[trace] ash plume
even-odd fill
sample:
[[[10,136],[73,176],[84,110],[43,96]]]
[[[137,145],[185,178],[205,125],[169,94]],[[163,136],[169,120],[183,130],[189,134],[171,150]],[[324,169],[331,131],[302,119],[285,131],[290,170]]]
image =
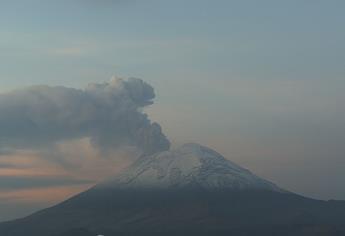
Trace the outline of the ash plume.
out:
[[[130,145],[138,147],[146,154],[150,154],[169,149],[170,143],[163,133],[159,124],[152,122],[142,110],[146,106],[151,105],[155,96],[154,89],[141,79],[133,78],[126,80],[114,78],[107,82],[90,84],[84,89],[77,89],[64,87],[36,86],[30,87],[0,95],[0,150],[31,148],[35,149],[49,146],[61,141],[89,137],[93,145],[101,149],[115,148],[124,145]]]

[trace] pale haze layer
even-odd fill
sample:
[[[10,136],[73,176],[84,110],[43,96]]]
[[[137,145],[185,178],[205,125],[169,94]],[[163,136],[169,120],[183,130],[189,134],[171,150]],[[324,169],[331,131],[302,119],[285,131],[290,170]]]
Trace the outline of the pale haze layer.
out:
[[[186,142],[200,143],[216,150],[231,160],[286,189],[311,197],[323,199],[345,199],[344,183],[345,179],[345,96],[343,90],[345,86],[345,32],[343,28],[345,2],[336,0],[324,1],[298,1],[254,0],[234,1],[218,0],[162,1],[158,0],[100,1],[47,1],[32,0],[28,1],[4,1],[0,10],[0,127],[0,220],[15,218],[62,200],[88,187],[103,178],[127,166],[141,152],[133,149],[133,145],[149,152],[166,149],[169,145],[166,135],[174,147]],[[139,80],[123,82],[132,84],[131,90],[119,89],[109,79],[114,75],[143,78],[146,82]],[[124,121],[132,111],[134,120],[128,120],[130,129],[119,130],[116,125],[109,128],[106,124]],[[117,93],[107,93],[112,86],[126,94],[124,99]],[[149,106],[152,100],[156,94],[155,105]]]

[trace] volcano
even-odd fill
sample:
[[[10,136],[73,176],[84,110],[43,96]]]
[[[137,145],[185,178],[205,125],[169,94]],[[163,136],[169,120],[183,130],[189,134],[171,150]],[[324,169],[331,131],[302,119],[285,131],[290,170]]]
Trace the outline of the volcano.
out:
[[[69,199],[55,206],[38,212],[30,216],[13,221],[0,224],[0,236],[85,236],[92,235],[119,236],[174,235],[198,236],[209,235],[345,235],[345,201],[324,201],[307,198],[286,190],[268,181],[257,176],[248,170],[230,161],[212,149],[196,144],[186,144],[176,150],[166,151],[149,156],[142,156],[127,169],[120,174],[97,185],[88,190]]]

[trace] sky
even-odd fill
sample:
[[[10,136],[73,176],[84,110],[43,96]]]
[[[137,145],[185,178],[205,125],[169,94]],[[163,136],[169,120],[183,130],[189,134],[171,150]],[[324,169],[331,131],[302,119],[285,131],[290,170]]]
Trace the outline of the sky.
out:
[[[0,9],[0,90],[0,126],[4,136],[9,132],[8,123],[1,123],[9,106],[6,100],[19,107],[27,103],[17,94],[28,93],[27,86],[40,85],[39,91],[50,96],[45,86],[63,86],[63,91],[70,95],[76,93],[91,99],[88,84],[108,85],[111,77],[128,78],[133,77],[142,79],[155,90],[154,105],[140,104],[134,99],[134,109],[140,109],[138,117],[148,113],[148,121],[159,123],[163,132],[169,139],[173,148],[187,142],[196,142],[213,148],[229,159],[288,190],[317,199],[345,199],[345,92],[345,30],[343,30],[345,2],[340,0],[323,1],[319,0],[211,0],[68,0],[53,1],[41,0],[4,0]],[[90,132],[82,136],[79,129],[78,134],[47,136],[50,142],[34,146],[15,142],[15,152],[12,146],[0,145],[0,220],[13,219],[58,202],[91,186],[102,179],[118,172],[133,161],[127,150],[103,150],[103,145],[94,145],[92,138],[99,137]],[[38,102],[33,113],[41,115],[38,120],[50,124],[52,120],[45,117],[46,105]],[[145,119],[143,126],[150,130],[159,128],[148,125]],[[25,116],[22,110],[12,114]],[[70,100],[66,99],[61,104],[66,106]],[[123,94],[122,85],[117,89]],[[103,127],[95,126],[97,132]]]

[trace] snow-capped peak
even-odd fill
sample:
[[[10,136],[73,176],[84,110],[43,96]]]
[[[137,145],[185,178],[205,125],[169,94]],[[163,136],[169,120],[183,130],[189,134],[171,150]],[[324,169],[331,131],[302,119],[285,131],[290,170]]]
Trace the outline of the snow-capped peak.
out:
[[[231,189],[235,190],[258,189],[262,189],[274,191],[284,191],[272,183],[261,178],[253,174],[249,171],[226,159],[218,153],[209,148],[193,143],[188,143],[175,150],[162,152],[151,156],[144,156],[140,158],[123,173],[111,181],[107,183],[114,187],[139,188],[143,187],[148,188],[170,188],[193,187],[198,187],[208,189]]]

